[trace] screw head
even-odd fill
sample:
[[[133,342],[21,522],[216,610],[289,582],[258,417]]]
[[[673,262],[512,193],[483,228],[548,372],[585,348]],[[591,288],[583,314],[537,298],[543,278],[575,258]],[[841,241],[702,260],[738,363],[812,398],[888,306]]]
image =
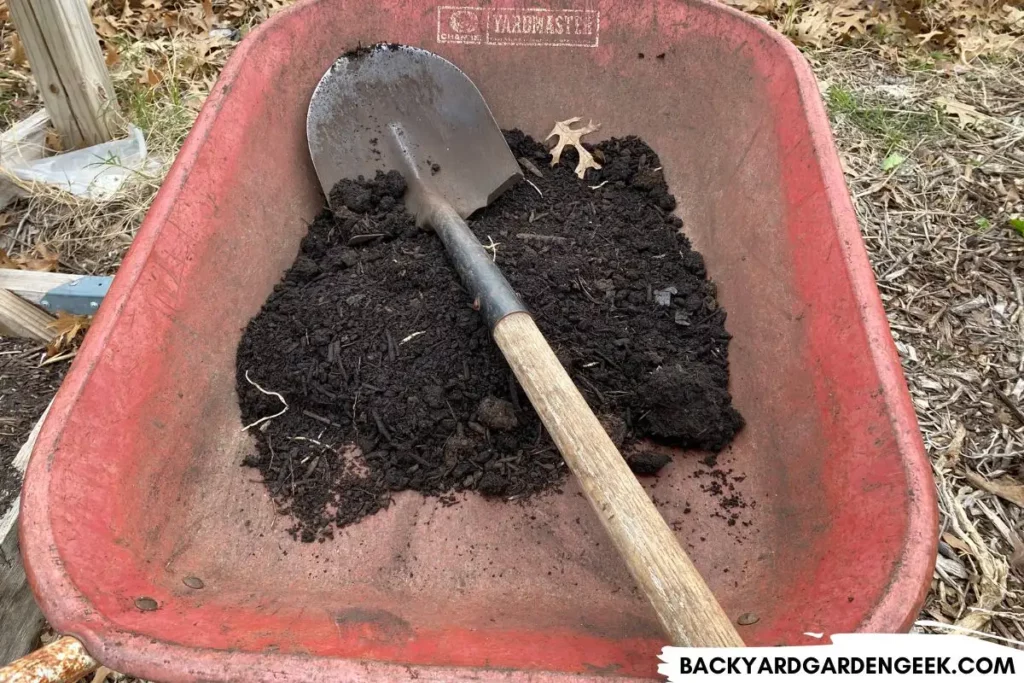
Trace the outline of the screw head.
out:
[[[183,578],[183,582],[187,587],[198,590],[204,588],[205,584],[200,578],[193,576],[187,576]]]
[[[740,615],[736,622],[740,625],[751,625],[756,623],[759,621],[759,617],[757,614],[748,612]]]
[[[137,608],[142,611],[155,611],[159,606],[156,600],[149,597],[144,596],[135,599],[134,603]]]

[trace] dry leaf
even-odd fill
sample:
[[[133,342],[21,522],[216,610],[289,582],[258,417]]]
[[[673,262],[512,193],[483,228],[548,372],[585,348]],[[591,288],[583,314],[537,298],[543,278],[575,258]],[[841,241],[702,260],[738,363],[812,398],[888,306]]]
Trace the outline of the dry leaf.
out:
[[[0,268],[21,269],[18,263],[9,257],[6,251],[0,248]]]
[[[792,29],[794,39],[797,43],[820,47],[825,43],[830,34],[829,11],[827,4],[823,2],[814,2],[806,11],[801,14]]]
[[[851,33],[864,34],[877,23],[870,9],[860,0],[847,0],[834,5],[831,15],[830,24],[834,33],[843,36]]]
[[[58,254],[45,246],[40,244],[35,247],[33,251],[28,255],[19,256],[14,259],[22,270],[26,270],[44,272],[56,272],[58,269],[59,258]]]
[[[739,8],[749,13],[760,14],[767,14],[773,11],[777,3],[772,0],[724,0],[728,5]]]
[[[990,480],[986,479],[978,473],[967,470],[966,475],[967,480],[973,485],[989,492],[1024,509],[1024,485],[1007,476],[1002,476],[996,479]]]
[[[975,125],[986,118],[986,116],[973,107],[958,101],[952,97],[940,97],[933,100],[933,102],[950,115],[955,115],[958,119],[958,124],[961,129],[965,129],[968,125]]]
[[[1014,533],[1011,539],[1011,543],[1013,551],[1009,559],[1010,565],[1018,569],[1024,569],[1024,543],[1018,534]]]
[[[959,538],[948,532],[942,533],[942,540],[946,542],[949,546],[966,554],[971,554],[972,550],[968,544]]]
[[[954,435],[946,449],[938,458],[938,466],[940,470],[947,470],[955,466],[959,462],[961,453],[967,432],[963,425],[958,424]]]
[[[28,66],[27,56],[25,52],[24,46],[17,34],[11,34],[11,43],[12,47],[10,60],[16,65],[21,66]]]
[[[111,66],[117,63],[120,59],[119,53],[116,47],[112,44],[108,44],[105,49],[105,62],[107,66]]]
[[[192,47],[195,51],[196,56],[201,64],[206,62],[206,57],[219,48],[233,45],[231,42],[222,36],[210,36],[198,38],[193,42]]]
[[[204,21],[207,29],[211,28],[213,27],[216,16],[213,9],[212,0],[203,0],[202,4]]]
[[[179,13],[171,11],[173,12],[163,12],[160,17],[165,29],[170,29],[179,25]]]
[[[558,142],[551,151],[552,158],[551,165],[553,166],[559,163],[561,154],[567,144],[575,148],[579,156],[579,161],[574,172],[580,179],[584,178],[585,173],[588,168],[600,169],[601,165],[596,162],[590,152],[585,149],[580,141],[583,136],[598,130],[599,126],[590,122],[586,125],[576,129],[571,128],[571,125],[580,121],[581,117],[574,117],[564,121],[557,122],[545,140],[546,141],[553,137],[558,135]]]
[[[972,630],[981,630],[991,619],[990,611],[1002,602],[1006,592],[1008,565],[1003,557],[995,555],[987,546],[982,536],[959,500],[951,494],[947,485],[941,478],[938,483],[938,492],[944,504],[942,508],[950,513],[949,519],[951,531],[961,538],[970,549],[970,555],[974,557],[980,574],[971,582],[976,602],[969,611],[956,622],[957,626]]]
[[[91,316],[85,315],[75,315],[62,312],[58,312],[56,320],[49,325],[55,332],[55,338],[47,345],[46,350],[47,357],[52,357],[72,346],[79,335],[87,330],[91,324],[92,320]]]
[[[147,67],[145,73],[139,76],[138,83],[148,85],[153,88],[162,81],[162,75],[150,67]]]
[[[93,23],[99,35],[104,38],[112,38],[118,35],[118,30],[114,23],[114,18],[112,17],[99,15],[93,15]]]
[[[44,145],[48,151],[55,153],[63,151],[63,147],[61,138],[58,132],[52,128],[47,128]]]

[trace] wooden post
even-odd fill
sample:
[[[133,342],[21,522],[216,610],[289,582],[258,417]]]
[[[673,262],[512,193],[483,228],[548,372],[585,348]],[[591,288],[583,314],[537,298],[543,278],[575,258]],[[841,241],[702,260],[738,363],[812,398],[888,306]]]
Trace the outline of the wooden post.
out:
[[[47,110],[66,148],[77,148],[105,142],[116,138],[117,128],[115,122],[116,100],[113,88],[85,0],[7,0],[12,19],[26,52],[32,72]]]

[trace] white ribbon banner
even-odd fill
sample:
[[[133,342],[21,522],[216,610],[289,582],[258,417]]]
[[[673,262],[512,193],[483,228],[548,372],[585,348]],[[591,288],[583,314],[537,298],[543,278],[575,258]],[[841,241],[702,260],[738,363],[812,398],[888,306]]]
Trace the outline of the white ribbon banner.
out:
[[[671,683],[689,683],[705,680],[724,681],[771,677],[791,681],[815,681],[825,677],[836,677],[852,682],[885,680],[901,677],[914,681],[941,680],[971,681],[1024,680],[1024,651],[962,635],[902,634],[842,634],[831,636],[831,644],[786,647],[716,648],[691,648],[665,647],[660,655],[659,672]]]

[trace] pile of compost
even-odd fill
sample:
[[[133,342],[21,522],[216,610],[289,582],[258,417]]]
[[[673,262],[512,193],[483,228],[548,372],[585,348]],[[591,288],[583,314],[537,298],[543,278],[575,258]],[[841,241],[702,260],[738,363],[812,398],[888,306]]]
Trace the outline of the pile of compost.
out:
[[[559,488],[568,472],[454,272],[438,237],[417,227],[403,205],[405,182],[396,172],[339,183],[332,192],[330,206],[313,221],[296,261],[245,331],[237,353],[237,387],[243,419],[258,446],[244,464],[257,468],[281,512],[296,520],[291,532],[306,542],[331,538],[334,531],[387,507],[396,491],[412,490],[453,503],[455,492],[472,491],[508,501]],[[468,222],[529,309],[570,375],[638,475],[653,475],[670,460],[650,442],[703,451],[708,465],[744,424],[729,395],[726,319],[702,260],[683,233],[656,154],[640,139],[628,136],[587,147],[603,167],[576,178],[576,151],[567,151],[555,167],[545,147],[516,129],[505,134],[526,178]]]

